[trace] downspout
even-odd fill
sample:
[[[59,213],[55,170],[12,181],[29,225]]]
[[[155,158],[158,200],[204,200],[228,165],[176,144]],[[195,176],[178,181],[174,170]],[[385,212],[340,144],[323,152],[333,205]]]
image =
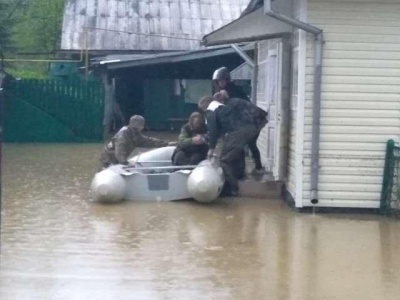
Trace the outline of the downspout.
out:
[[[264,14],[300,29],[313,34],[315,38],[314,61],[314,84],[313,107],[312,116],[313,114],[312,129],[312,137],[311,160],[311,180],[310,199],[312,204],[317,204],[319,201],[318,191],[319,177],[319,162],[320,140],[320,119],[321,97],[322,71],[322,62],[323,46],[324,42],[323,37],[323,31],[319,28],[310,25],[279,13],[272,10],[271,4],[271,0],[265,1],[265,9]]]
[[[319,173],[319,162],[320,140],[320,125],[321,103],[322,68],[323,40],[323,36],[322,31],[315,35],[315,48],[314,53],[315,57],[314,62],[314,88],[313,107],[312,116],[313,114],[312,129],[312,137],[311,160],[311,200],[310,198],[312,204],[317,204],[319,200],[318,195]]]
[[[231,46],[243,59],[253,70],[252,74],[251,87],[252,92],[251,99],[252,103],[256,103],[257,87],[257,71],[258,67],[257,66],[256,59],[254,60],[243,51],[240,47],[235,44],[231,44]],[[255,46],[255,53],[257,53],[257,46]]]

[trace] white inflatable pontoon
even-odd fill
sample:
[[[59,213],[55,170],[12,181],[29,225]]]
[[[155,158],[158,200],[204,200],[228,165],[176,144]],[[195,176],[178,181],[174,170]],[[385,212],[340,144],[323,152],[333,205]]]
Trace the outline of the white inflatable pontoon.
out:
[[[195,166],[172,166],[171,158],[175,147],[162,147],[133,157],[129,162],[136,162],[134,167],[122,165],[113,165],[106,169],[96,174],[91,185],[91,192],[94,201],[103,202],[118,202],[124,200],[141,200],[166,201],[179,200],[193,198],[200,202],[210,202],[216,199],[219,195],[222,189],[224,182],[224,178],[222,170],[218,163],[206,160]]]

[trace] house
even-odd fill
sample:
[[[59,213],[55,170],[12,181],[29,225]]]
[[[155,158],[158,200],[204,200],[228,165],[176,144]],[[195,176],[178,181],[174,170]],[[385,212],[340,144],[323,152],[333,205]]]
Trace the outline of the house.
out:
[[[369,0],[330,1],[316,0],[252,0],[240,18],[203,37],[203,45],[211,46],[243,42],[256,42],[256,56],[254,67],[257,74],[257,91],[252,98],[259,106],[269,110],[271,121],[261,134],[259,142],[265,164],[273,174],[275,179],[285,182],[285,196],[299,208],[314,206],[356,208],[379,208],[386,144],[389,139],[400,141],[400,39],[400,0],[373,1]]]
[[[113,112],[111,107],[117,107],[113,104],[118,103],[125,115],[125,121],[131,114],[144,114],[151,129],[166,129],[170,126],[174,127],[169,121],[178,119],[186,121],[188,115],[196,106],[193,99],[188,99],[189,90],[198,90],[201,85],[205,94],[211,93],[211,77],[214,70],[222,65],[226,65],[234,69],[243,63],[243,59],[229,46],[206,49],[199,44],[205,34],[218,29],[239,17],[248,4],[248,0],[113,0],[67,0],[64,13],[61,43],[61,51],[81,60],[81,64],[87,73],[90,69],[103,78],[106,94],[104,119],[105,135],[109,135]],[[208,88],[203,80],[209,80]],[[181,92],[181,84],[186,92]]]

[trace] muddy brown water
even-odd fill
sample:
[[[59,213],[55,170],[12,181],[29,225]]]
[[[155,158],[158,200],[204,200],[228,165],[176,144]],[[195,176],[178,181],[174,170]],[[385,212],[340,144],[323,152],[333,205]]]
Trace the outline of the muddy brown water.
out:
[[[400,223],[395,220],[369,215],[302,214],[294,212],[278,199],[223,199],[209,205],[202,205],[189,201],[164,203],[160,202],[127,202],[114,205],[102,205],[89,202],[88,188],[96,167],[96,161],[101,145],[5,145],[3,172],[3,200],[1,242],[0,300],[39,299],[301,299],[400,299]]]

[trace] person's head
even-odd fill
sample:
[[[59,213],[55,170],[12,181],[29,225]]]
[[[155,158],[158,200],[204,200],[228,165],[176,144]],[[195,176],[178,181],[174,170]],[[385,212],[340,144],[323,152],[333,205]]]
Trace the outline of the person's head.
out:
[[[222,96],[222,98],[224,99],[224,103],[225,102],[230,98],[228,92],[225,90],[221,90],[220,92]]]
[[[145,120],[142,116],[138,115],[135,115],[131,117],[129,121],[128,127],[136,130],[141,131],[144,129],[145,124]]]
[[[213,97],[214,100],[220,102],[220,103],[224,103],[223,95],[219,92],[218,92],[214,94]]]
[[[202,98],[201,98],[198,103],[198,107],[201,111],[205,112],[210,104],[213,100],[213,97],[207,96]]]
[[[204,119],[202,115],[198,112],[193,112],[195,113],[192,113],[189,119],[189,124],[191,128],[191,129],[196,130],[200,129],[202,125],[203,123],[204,125]]]
[[[221,102],[219,103],[225,104],[229,98],[228,94],[225,90],[221,90],[221,91],[214,94],[213,99],[216,101]]]
[[[223,89],[226,87],[227,83],[231,81],[230,71],[225,67],[221,67],[215,71],[212,78],[215,83],[219,89]]]

